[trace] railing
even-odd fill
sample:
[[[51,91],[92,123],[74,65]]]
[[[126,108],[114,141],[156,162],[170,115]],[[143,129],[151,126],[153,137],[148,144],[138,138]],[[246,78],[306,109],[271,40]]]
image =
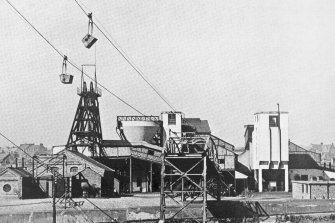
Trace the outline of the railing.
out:
[[[98,88],[91,90],[83,89],[78,87],[77,90],[77,94],[80,95],[83,93],[87,93],[91,92],[97,94],[99,96],[103,95],[102,94],[102,90],[99,88]]]
[[[223,148],[227,150],[229,150],[233,152],[235,149],[234,145],[231,144],[213,135],[211,135],[211,137],[213,140],[216,146],[222,147]]]
[[[117,121],[159,121],[159,116],[117,116]]]
[[[165,146],[167,154],[190,154],[203,153],[205,150],[205,146],[208,136],[207,138],[199,137],[170,137],[166,142]]]
[[[210,160],[214,163],[218,170],[227,169],[235,169],[235,159],[234,146],[217,137],[210,135],[195,135],[192,137],[171,137],[166,141],[165,146],[165,150],[167,154],[183,155],[188,154],[198,154],[206,152],[206,154]],[[225,160],[225,164],[220,164],[219,159],[222,158]]]

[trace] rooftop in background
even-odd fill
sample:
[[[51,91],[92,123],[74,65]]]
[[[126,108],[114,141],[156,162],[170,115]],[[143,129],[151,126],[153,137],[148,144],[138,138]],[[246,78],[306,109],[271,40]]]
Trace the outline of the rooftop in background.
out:
[[[38,145],[36,145],[32,143],[27,143],[23,144],[20,144],[20,149],[16,148],[16,150],[15,150],[20,156],[25,155],[27,155],[22,151],[24,151],[30,155],[30,156],[44,154],[50,154],[51,152],[41,143]]]

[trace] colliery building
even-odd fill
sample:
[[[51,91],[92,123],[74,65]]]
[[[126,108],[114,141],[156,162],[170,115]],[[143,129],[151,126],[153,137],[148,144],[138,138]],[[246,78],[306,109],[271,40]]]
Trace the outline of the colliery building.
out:
[[[259,112],[254,114],[254,123],[245,126],[245,144],[242,150],[237,153],[234,146],[218,137],[212,135],[208,121],[197,118],[186,118],[182,112],[162,112],[160,116],[118,116],[116,123],[119,140],[100,140],[99,151],[103,156],[88,155],[82,150],[66,147],[54,154],[50,154],[43,145],[26,144],[26,150],[32,154],[33,159],[26,154],[22,155],[23,159],[18,155],[4,156],[3,160],[4,169],[0,174],[0,185],[2,189],[0,196],[16,196],[22,198],[31,198],[33,194],[38,197],[52,197],[52,182],[55,171],[61,175],[56,184],[58,198],[66,193],[73,197],[115,197],[130,193],[160,192],[161,186],[161,179],[162,151],[169,150],[173,156],[185,157],[203,153],[205,149],[204,145],[214,148],[209,156],[211,165],[216,169],[218,175],[208,180],[208,192],[214,196],[216,188],[221,187],[220,196],[232,196],[247,190],[260,191],[293,191],[296,197],[308,198],[315,195],[306,195],[306,190],[315,191],[306,188],[316,188],[316,182],[320,182],[320,188],[329,185],[324,182],[335,179],[333,167],[324,163],[322,154],[314,151],[309,150],[289,141],[288,122],[288,112]],[[164,168],[167,175],[175,173],[174,167],[167,164]],[[84,138],[80,138],[74,145],[78,146],[86,142]],[[75,142],[76,128],[70,138]],[[300,190],[298,195],[297,188],[305,187],[303,194]],[[189,186],[178,183],[176,188]],[[77,135],[83,135],[88,134],[82,130]]]

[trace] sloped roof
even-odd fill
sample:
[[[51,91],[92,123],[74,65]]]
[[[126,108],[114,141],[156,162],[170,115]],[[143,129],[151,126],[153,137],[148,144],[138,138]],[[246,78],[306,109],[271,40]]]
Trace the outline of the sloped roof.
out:
[[[8,153],[0,153],[0,162],[1,162],[11,154]]]
[[[335,179],[335,172],[331,171],[324,171],[325,174],[331,179]]]
[[[112,169],[97,161],[92,158],[85,155],[81,153],[68,150],[64,150],[59,153],[65,153],[66,155],[69,154],[73,156],[71,157],[76,157],[85,161],[85,164],[91,167],[92,169],[97,168],[102,169],[100,170],[114,172],[116,171]],[[101,171],[96,171],[99,172]]]
[[[183,124],[184,128],[186,126],[193,128],[197,133],[202,134],[210,134],[211,132],[209,124],[207,120],[202,120],[199,118],[183,118]]]
[[[152,149],[159,151],[162,151],[162,147],[155,145],[149,143],[145,141],[136,142],[132,142],[125,140],[103,140],[102,143],[103,147],[144,147]]]
[[[27,171],[21,168],[9,168],[10,170],[14,172],[23,177],[31,177],[32,175]]]
[[[8,171],[14,173],[16,175],[23,177],[32,177],[32,175],[27,171],[21,168],[15,168],[9,167],[7,168],[0,173],[1,176],[4,172]]]
[[[238,171],[235,171],[235,179],[247,179],[248,177],[248,176]]]

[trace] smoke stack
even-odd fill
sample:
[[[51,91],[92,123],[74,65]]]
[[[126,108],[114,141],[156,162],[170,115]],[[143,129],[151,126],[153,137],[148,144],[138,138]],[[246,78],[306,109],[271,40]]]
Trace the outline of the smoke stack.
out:
[[[23,169],[24,167],[24,162],[25,158],[23,156],[22,158],[22,162],[21,165]]]

